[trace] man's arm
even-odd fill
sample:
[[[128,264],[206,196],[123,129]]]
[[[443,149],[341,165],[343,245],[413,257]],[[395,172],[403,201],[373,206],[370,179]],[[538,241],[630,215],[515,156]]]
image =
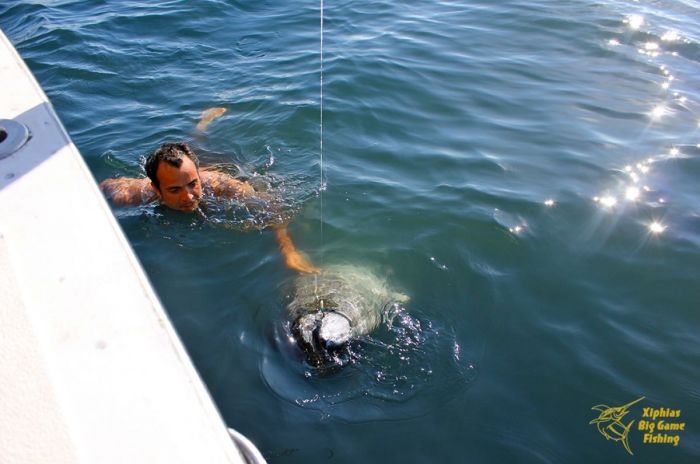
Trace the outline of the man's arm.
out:
[[[106,179],[100,183],[100,187],[106,197],[112,201],[114,205],[119,207],[130,206],[135,206],[149,203],[157,198],[157,195],[151,187],[150,179],[146,178],[137,179],[133,178],[119,177],[121,178]]]
[[[275,204],[274,198],[270,197],[266,192],[256,192],[249,183],[236,179],[225,173],[214,171],[203,171],[199,172],[203,182],[208,184],[215,196],[240,200],[256,199],[265,201],[268,207],[274,209],[279,208]],[[275,226],[275,237],[287,267],[300,272],[313,273],[319,272],[319,268],[316,267],[296,249],[287,230],[286,224]]]
[[[296,249],[288,233],[286,225],[284,226],[280,226],[275,229],[275,237],[286,264],[288,268],[301,272],[310,273],[317,273],[321,270],[316,267]]]

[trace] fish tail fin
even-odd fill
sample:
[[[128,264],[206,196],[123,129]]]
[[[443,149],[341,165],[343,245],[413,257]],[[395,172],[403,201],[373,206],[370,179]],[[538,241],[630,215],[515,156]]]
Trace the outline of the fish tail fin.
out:
[[[633,419],[624,429],[624,433],[621,440],[625,448],[630,455],[634,455],[633,454],[629,445],[628,435],[632,425],[634,423]]]

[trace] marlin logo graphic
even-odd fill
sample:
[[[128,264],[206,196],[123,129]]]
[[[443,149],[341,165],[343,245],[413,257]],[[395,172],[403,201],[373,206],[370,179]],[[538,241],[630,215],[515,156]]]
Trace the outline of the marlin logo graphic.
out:
[[[589,424],[596,424],[598,430],[607,440],[611,440],[621,442],[629,454],[633,455],[629,445],[628,435],[634,420],[631,421],[626,425],[622,423],[622,419],[629,413],[628,409],[633,405],[646,398],[642,397],[624,405],[616,407],[612,407],[603,404],[594,406],[590,409],[600,411],[600,415],[595,419],[589,422]]]

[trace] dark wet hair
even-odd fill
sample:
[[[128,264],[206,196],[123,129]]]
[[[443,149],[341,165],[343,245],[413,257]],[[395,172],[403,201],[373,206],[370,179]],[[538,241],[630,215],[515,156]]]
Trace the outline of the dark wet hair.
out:
[[[149,156],[145,163],[145,169],[146,173],[156,188],[160,188],[156,174],[161,161],[167,163],[176,168],[181,168],[183,157],[187,157],[194,163],[197,168],[199,167],[199,161],[197,156],[192,150],[187,143],[182,142],[180,143],[164,143]]]

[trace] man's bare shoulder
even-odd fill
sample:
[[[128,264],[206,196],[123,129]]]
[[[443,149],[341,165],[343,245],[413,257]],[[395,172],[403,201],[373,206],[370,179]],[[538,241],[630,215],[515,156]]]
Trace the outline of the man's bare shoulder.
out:
[[[232,176],[224,172],[217,170],[216,167],[203,167],[199,169],[199,174],[203,182],[206,182],[212,180],[218,181],[226,178],[231,179],[236,179]]]
[[[116,206],[135,206],[150,203],[156,199],[157,195],[151,186],[151,181],[147,178],[135,178],[121,177],[119,178],[113,178],[102,181],[99,186],[107,198],[111,200]]]
[[[256,193],[251,185],[244,181],[238,180],[229,174],[217,170],[213,168],[204,168],[200,170],[200,176],[202,183],[212,189],[214,194],[229,197],[244,197]]]

